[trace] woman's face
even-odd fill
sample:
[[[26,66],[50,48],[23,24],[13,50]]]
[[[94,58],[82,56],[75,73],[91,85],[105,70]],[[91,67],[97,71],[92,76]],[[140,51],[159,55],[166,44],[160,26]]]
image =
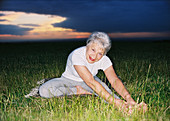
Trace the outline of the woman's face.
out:
[[[105,49],[101,48],[101,46],[100,46],[96,43],[91,43],[91,44],[87,46],[86,53],[86,58],[89,63],[92,64],[95,62],[99,61],[103,56],[104,55]]]

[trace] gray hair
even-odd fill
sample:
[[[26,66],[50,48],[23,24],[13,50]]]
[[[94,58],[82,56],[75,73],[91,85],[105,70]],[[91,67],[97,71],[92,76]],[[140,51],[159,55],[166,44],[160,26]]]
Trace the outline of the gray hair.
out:
[[[103,54],[105,54],[110,50],[111,46],[111,41],[109,37],[106,33],[102,32],[93,32],[87,40],[86,44],[88,44],[86,46],[90,45],[92,43],[96,43],[102,46],[102,48],[106,49],[105,50],[105,53]]]

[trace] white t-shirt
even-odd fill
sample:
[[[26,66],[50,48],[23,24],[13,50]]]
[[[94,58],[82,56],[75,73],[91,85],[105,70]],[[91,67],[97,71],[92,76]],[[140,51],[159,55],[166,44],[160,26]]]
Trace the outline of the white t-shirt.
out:
[[[85,46],[75,49],[73,52],[72,51],[68,57],[65,71],[62,75],[63,76],[69,79],[77,81],[84,81],[81,78],[78,74],[74,67],[74,65],[79,65],[86,66],[93,76],[94,76],[98,73],[98,69],[99,71],[100,69],[104,71],[106,69],[112,65],[112,63],[110,59],[105,55],[98,61],[92,64],[89,63],[86,58],[86,46]]]

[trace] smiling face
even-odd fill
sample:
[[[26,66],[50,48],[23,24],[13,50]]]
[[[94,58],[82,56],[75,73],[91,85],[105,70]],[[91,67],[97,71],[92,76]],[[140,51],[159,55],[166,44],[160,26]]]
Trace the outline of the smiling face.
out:
[[[86,51],[86,58],[89,63],[92,64],[98,61],[103,57],[105,51],[106,50],[102,48],[99,44],[95,43],[92,43],[88,45]]]

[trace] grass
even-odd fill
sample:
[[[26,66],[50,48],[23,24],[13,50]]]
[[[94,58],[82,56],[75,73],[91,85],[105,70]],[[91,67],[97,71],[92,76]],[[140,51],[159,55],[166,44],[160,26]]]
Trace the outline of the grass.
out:
[[[48,99],[40,98],[25,98],[24,95],[28,93],[30,89],[36,86],[36,82],[44,78],[56,77],[60,77],[64,71],[68,54],[74,49],[85,44],[84,40],[83,42],[74,42],[28,43],[0,43],[0,120],[4,121],[17,120],[59,120],[63,121],[72,120],[84,121],[95,120],[109,121],[118,120],[165,120],[169,121],[170,117],[170,95],[169,97],[170,87],[169,83],[170,77],[170,65],[169,61],[170,55],[170,42],[113,42],[112,48],[108,54],[112,61],[116,72],[134,99],[139,102],[143,101],[148,104],[148,112],[144,114],[136,111],[130,116],[123,113],[117,110],[111,105],[104,103],[102,99],[92,96],[79,96],[55,98]],[[110,86],[106,79],[103,72],[100,70],[98,76]]]

